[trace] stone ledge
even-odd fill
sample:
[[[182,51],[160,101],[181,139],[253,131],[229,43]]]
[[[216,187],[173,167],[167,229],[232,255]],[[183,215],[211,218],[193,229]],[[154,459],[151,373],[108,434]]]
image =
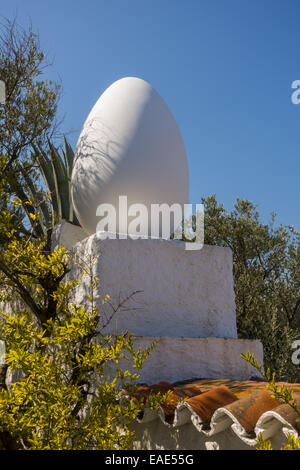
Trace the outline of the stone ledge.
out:
[[[157,345],[153,350],[145,362],[141,372],[140,383],[152,384],[161,381],[167,381],[171,383],[199,378],[217,379],[248,380],[255,378],[261,378],[256,370],[240,358],[240,354],[249,351],[253,353],[259,363],[263,364],[263,348],[262,344],[259,340],[211,338],[147,337],[137,337],[135,341],[136,347],[147,348],[154,341],[158,341]],[[121,366],[128,369],[128,361],[124,361]]]

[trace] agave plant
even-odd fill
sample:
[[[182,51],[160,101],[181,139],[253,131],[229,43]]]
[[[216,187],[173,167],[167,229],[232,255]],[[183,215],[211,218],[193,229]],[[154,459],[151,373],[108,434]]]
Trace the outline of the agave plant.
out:
[[[52,227],[62,219],[64,219],[76,225],[80,225],[75,215],[72,203],[70,186],[74,157],[74,153],[70,145],[64,137],[64,149],[61,156],[58,150],[48,140],[49,150],[49,157],[43,149],[33,146],[34,151],[32,156],[38,163],[47,191],[50,201],[50,206],[47,202],[43,193],[37,191],[29,178],[24,177],[28,187],[35,202],[40,205],[41,212],[41,216],[43,220],[43,225],[47,228]]]

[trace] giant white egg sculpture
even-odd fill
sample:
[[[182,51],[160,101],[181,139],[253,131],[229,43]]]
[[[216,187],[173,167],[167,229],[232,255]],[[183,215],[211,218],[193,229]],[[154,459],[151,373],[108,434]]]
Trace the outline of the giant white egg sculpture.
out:
[[[179,204],[183,207],[188,201],[189,181],[187,160],[184,144],[178,127],[167,105],[157,92],[144,80],[133,77],[126,77],[115,82],[102,94],[94,106],[85,122],[77,143],[71,182],[72,199],[76,214],[84,230],[89,234],[95,234],[99,220],[99,205],[110,204],[115,208],[117,217],[116,232],[124,232],[124,226],[120,230],[119,221],[120,211],[125,209],[119,209],[120,196],[127,196],[128,209],[132,204],[143,204],[147,207],[150,223],[151,204]],[[143,235],[150,234],[150,228]]]

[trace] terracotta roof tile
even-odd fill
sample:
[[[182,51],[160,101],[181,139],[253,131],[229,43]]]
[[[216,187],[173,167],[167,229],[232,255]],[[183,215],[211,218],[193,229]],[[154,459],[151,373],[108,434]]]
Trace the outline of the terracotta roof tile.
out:
[[[256,391],[245,397],[239,399],[235,402],[225,408],[238,420],[238,421],[246,431],[246,432],[250,434],[254,432],[255,427],[258,420],[262,414],[275,408],[279,406],[280,402],[272,397],[270,393],[266,391]]]
[[[232,403],[238,400],[238,399],[226,386],[222,385],[211,390],[187,399],[186,402],[188,403],[201,419],[202,422],[209,422],[211,418],[214,413],[218,408],[223,407]]]
[[[145,400],[151,391],[155,393],[171,391],[170,397],[158,413],[151,412],[146,409],[137,421],[146,422],[158,417],[168,426],[177,427],[190,422],[201,432],[210,436],[219,432],[230,426],[237,435],[248,444],[252,446],[256,444],[255,440],[259,433],[262,433],[264,439],[270,438],[280,427],[284,434],[291,433],[297,437],[300,432],[300,424],[297,420],[298,414],[288,405],[283,405],[277,400],[272,397],[271,393],[266,390],[266,382],[256,380],[242,381],[222,379],[218,380],[212,379],[192,379],[194,380],[172,384],[165,382],[160,382],[149,386],[144,384],[138,387],[137,395]],[[283,383],[288,387],[292,387],[299,411],[300,411],[300,384]]]

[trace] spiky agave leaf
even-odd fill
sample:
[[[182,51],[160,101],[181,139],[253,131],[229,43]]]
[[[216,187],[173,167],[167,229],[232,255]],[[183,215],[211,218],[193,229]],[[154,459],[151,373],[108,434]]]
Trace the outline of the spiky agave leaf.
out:
[[[44,181],[46,186],[47,191],[50,196],[51,205],[52,221],[52,226],[56,223],[59,216],[59,207],[57,193],[55,183],[53,166],[50,160],[46,154],[41,148],[36,148],[33,144],[34,154],[35,160],[37,160]]]
[[[71,180],[71,176],[73,167],[74,159],[74,153],[72,148],[68,142],[67,141],[65,136],[64,139],[64,151],[63,151],[65,162],[66,169],[69,181]]]
[[[69,210],[69,221],[74,224],[80,226],[79,222],[75,214],[72,201],[71,192],[71,179],[73,167],[74,159],[74,152],[70,144],[68,143],[66,138],[64,136],[64,147],[65,145],[63,152],[65,163],[67,175],[69,186],[69,199],[70,203]]]
[[[80,226],[77,218],[74,212],[71,195],[71,176],[73,167],[74,155],[72,148],[64,137],[64,142],[63,159],[60,155],[58,149],[53,146],[49,140],[48,141],[50,158],[44,151],[42,148],[37,148],[33,145],[35,160],[38,162],[41,173],[50,196],[51,203],[52,221],[53,226],[62,218],[76,225]]]
[[[69,220],[69,208],[70,204],[69,197],[69,184],[67,172],[64,163],[59,154],[58,150],[48,141],[50,152],[51,160],[53,167],[54,180],[55,184],[56,192],[58,200],[58,210],[59,218]]]
[[[24,168],[19,165],[19,168],[25,181],[25,183],[32,198],[34,202],[41,210],[40,216],[39,217],[40,221],[40,225],[41,225],[44,231],[50,228],[52,224],[52,218],[46,200],[45,195],[41,191],[37,191],[35,186],[31,179],[28,175]]]

